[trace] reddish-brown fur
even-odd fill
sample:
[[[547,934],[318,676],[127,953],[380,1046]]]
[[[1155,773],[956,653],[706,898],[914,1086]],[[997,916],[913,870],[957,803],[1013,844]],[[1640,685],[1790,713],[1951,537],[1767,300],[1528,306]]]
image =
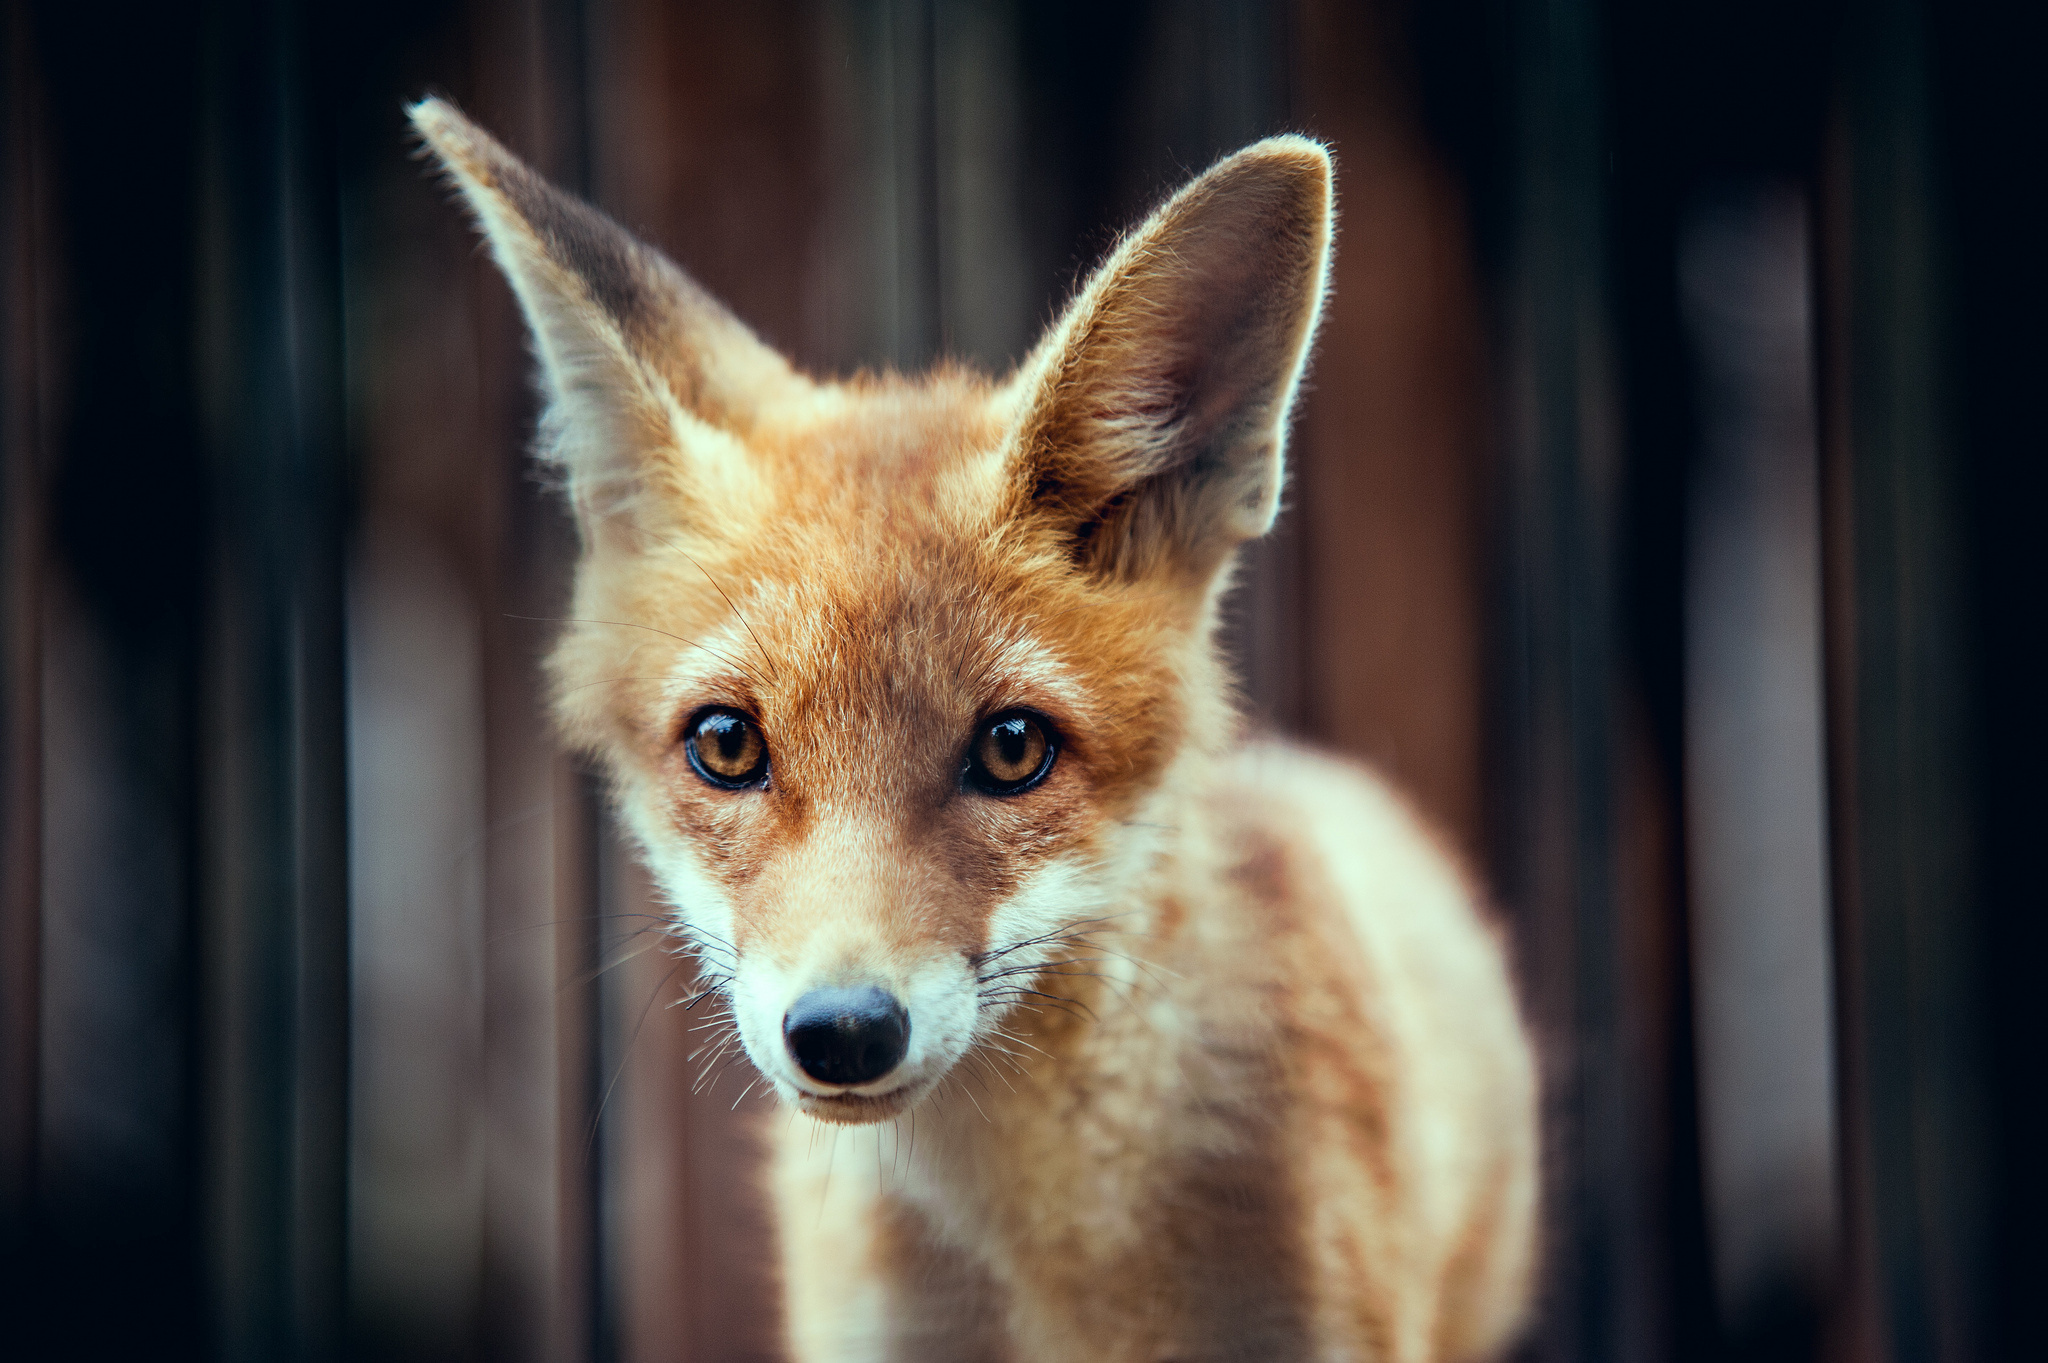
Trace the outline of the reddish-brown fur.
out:
[[[1274,517],[1287,417],[1320,304],[1330,241],[1329,160],[1303,139],[1274,139],[1218,164],[1123,243],[1019,372],[1000,383],[959,369],[821,385],[800,377],[661,257],[539,180],[445,104],[429,100],[413,116],[476,212],[532,323],[547,397],[549,455],[563,466],[586,544],[572,617],[551,663],[564,734],[603,757],[652,872],[731,1001],[741,1042],[777,1091],[808,1115],[777,1152],[791,1349],[802,1359],[1466,1359],[1499,1349],[1523,1313],[1534,1236],[1534,1069],[1500,956],[1463,876],[1402,804],[1367,774],[1242,738],[1211,637],[1233,550]],[[913,1047],[897,1071],[866,1085],[814,1083],[784,1053],[779,1019],[803,988],[874,984],[905,1001]],[[975,725],[1019,706],[1046,718],[1060,749],[1042,785],[991,797],[962,776]],[[772,754],[764,782],[738,791],[699,780],[682,748],[690,719],[712,705],[748,716]]]

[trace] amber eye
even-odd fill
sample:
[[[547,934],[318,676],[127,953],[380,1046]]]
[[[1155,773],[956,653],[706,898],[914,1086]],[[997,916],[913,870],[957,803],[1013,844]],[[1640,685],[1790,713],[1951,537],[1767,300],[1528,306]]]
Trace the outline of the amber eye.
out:
[[[1030,711],[1007,711],[984,722],[973,737],[968,756],[967,779],[975,788],[992,795],[1014,795],[1034,787],[1050,771],[1057,753],[1049,723]]]
[[[699,776],[716,787],[735,789],[756,785],[767,775],[768,755],[766,744],[757,725],[747,717],[728,708],[703,711],[690,721],[685,746],[689,761]]]

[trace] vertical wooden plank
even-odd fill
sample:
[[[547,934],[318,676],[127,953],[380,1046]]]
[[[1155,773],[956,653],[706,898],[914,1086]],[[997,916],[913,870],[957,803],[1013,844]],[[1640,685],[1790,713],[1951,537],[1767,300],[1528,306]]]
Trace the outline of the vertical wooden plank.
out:
[[[352,206],[350,372],[352,413],[362,426],[363,500],[350,628],[359,648],[359,855],[367,867],[357,945],[356,1270],[352,1308],[358,1348],[375,1357],[581,1360],[602,1355],[610,1337],[597,1205],[604,1167],[589,1132],[598,1090],[598,805],[589,774],[554,751],[539,668],[566,598],[574,531],[527,459],[536,415],[522,318],[471,227],[420,165],[407,161],[401,103],[433,89],[451,94],[537,165],[573,188],[584,181],[582,5],[538,0],[514,6],[447,4],[351,21],[353,42],[372,57],[348,137],[359,162]]]
[[[216,537],[209,605],[209,709],[202,767],[208,830],[205,884],[212,1095],[209,1149],[221,1351],[232,1358],[338,1358],[344,1294],[347,956],[341,605],[342,478],[332,171],[320,108],[307,108],[307,35],[291,12],[228,4],[210,13],[205,52],[213,73],[204,120],[211,297],[199,327],[207,361],[200,378],[212,464]]]
[[[485,1021],[491,964],[485,902],[493,840],[486,794],[488,746],[480,549],[493,461],[474,322],[480,267],[466,229],[416,163],[406,161],[396,89],[383,109],[359,114],[365,165],[352,189],[347,334],[351,413],[357,432],[360,507],[351,544],[349,617],[354,976],[350,1327],[356,1349],[388,1359],[476,1357],[484,1311]],[[545,816],[509,831],[545,845]],[[547,929],[508,938],[516,950]]]
[[[575,534],[560,500],[535,477],[529,457],[537,413],[524,320],[486,253],[470,248],[478,391],[473,534],[484,660],[488,827],[505,828],[544,804],[552,838],[494,837],[488,845],[485,1004],[487,1082],[485,1311],[478,1344],[487,1357],[609,1360],[616,1356],[618,1246],[610,1224],[610,1117],[600,1113],[607,1031],[601,952],[611,906],[600,872],[611,833],[594,773],[555,751],[540,666],[566,606]],[[591,28],[598,10],[572,0],[524,0],[515,6],[467,5],[471,110],[543,173],[574,192],[588,193],[593,182]],[[538,1097],[552,1107],[553,1224],[525,1196],[548,1165],[526,1114]],[[506,952],[508,938],[554,937],[553,965]],[[552,1051],[539,1053],[518,1038],[552,1014]],[[532,1087],[536,1069],[553,1077],[541,1094]],[[551,873],[537,861],[544,848],[555,858]]]
[[[13,1267],[28,1251],[39,1142],[41,1071],[42,613],[40,607],[44,547],[45,387],[49,345],[43,289],[44,214],[41,134],[26,5],[10,2],[0,18],[6,78],[0,96],[0,310],[0,1262]]]
[[[334,103],[317,46],[329,35],[316,16],[287,6],[281,15],[278,121],[284,142],[277,209],[281,237],[280,330],[292,362],[289,437],[293,509],[283,528],[293,557],[294,596],[287,627],[290,733],[289,776],[295,840],[292,897],[294,1028],[290,1216],[294,1242],[291,1293],[300,1360],[339,1362],[345,1355],[349,1029],[349,902],[344,535],[353,508],[345,421]]]
[[[1949,408],[1946,278],[1925,12],[1909,0],[1860,9],[1846,27],[1840,135],[1836,145],[1836,427],[1832,437],[1834,693],[1845,714],[1835,728],[1836,805],[1855,824],[1837,846],[1839,970],[1852,1255],[1844,1337],[1867,1356],[1900,1362],[1977,1357],[1985,1307],[1983,1098],[1976,965],[1978,920],[1970,791],[1968,654],[1972,626],[1965,589],[1956,445]]]
[[[540,665],[565,609],[576,535],[560,499],[537,478],[529,458],[537,409],[523,321],[493,266],[476,254],[484,477],[477,490],[483,539],[477,566],[483,624],[488,742],[488,818],[500,828],[543,802],[557,831],[553,842],[495,839],[487,866],[486,1026],[490,1120],[486,1161],[487,1293],[481,1340],[491,1358],[613,1359],[617,1319],[615,1247],[607,1232],[605,1193],[610,1174],[599,1124],[604,1042],[603,983],[593,981],[609,910],[599,872],[608,830],[597,779],[583,764],[557,752]],[[478,112],[499,122],[538,168],[574,191],[587,193],[592,181],[589,7],[574,0],[532,0],[512,8],[472,7]],[[557,1214],[551,1252],[560,1299],[544,1309],[528,1306],[537,1283],[518,1264],[542,1253],[538,1211],[521,1205],[536,1173],[537,1131],[515,1138],[536,1099],[554,1107]],[[547,921],[557,922],[563,949],[552,965],[532,960],[519,969],[502,943]],[[514,1038],[554,1013],[553,1088],[536,1094],[532,1074],[551,1058]],[[538,854],[550,845],[555,858],[552,902],[543,891],[551,880]]]
[[[2048,767],[2048,711],[2040,703],[2040,633],[2030,627],[2048,590],[2048,561],[2040,551],[2039,516],[2048,498],[2048,462],[2042,459],[2040,375],[2048,372],[2048,255],[2037,249],[2048,177],[2048,84],[2034,78],[2039,54],[2048,43],[2048,9],[1987,0],[1924,6],[1941,204],[1947,431],[1953,445],[1962,577],[1970,602],[1968,751],[1973,977],[1966,992],[1984,1048],[1973,1063],[1983,1167],[1974,1179],[1983,1217],[1972,1256],[1982,1269],[1975,1306],[1984,1313],[1969,1342],[1980,1358],[2020,1358],[2039,1343],[2039,1284],[2048,1277],[2048,1164],[2048,1093],[2023,1077],[2037,1072],[2047,1025],[2039,1003],[2039,962],[2048,958],[2048,916],[2040,913],[2041,772]]]
[[[1372,9],[1315,2],[1301,6],[1295,98],[1309,132],[1329,139],[1337,163],[1340,231],[1331,296],[1297,431],[1294,509],[1301,546],[1298,727],[1310,737],[1378,764],[1474,858],[1485,849],[1480,767],[1485,704],[1481,665],[1484,619],[1481,530],[1485,446],[1483,332],[1463,203],[1447,173],[1424,143],[1383,24]]]
[[[552,767],[554,890],[553,1052],[555,1084],[548,1096],[554,1121],[552,1184],[555,1209],[550,1270],[528,1287],[546,1296],[535,1357],[570,1362],[615,1358],[612,1289],[603,1279],[610,1260],[603,1251],[599,1202],[603,1192],[601,1154],[593,1135],[603,1097],[602,1024],[594,982],[600,968],[601,884],[597,873],[603,815],[591,774],[575,763],[560,760]],[[522,1356],[507,1347],[495,1356]]]
[[[21,15],[33,44],[44,129],[37,191],[47,223],[37,278],[45,329],[34,341],[43,376],[38,520],[45,531],[34,572],[40,621],[38,870],[40,931],[35,1251],[17,1280],[26,1347],[70,1348],[83,1355],[135,1347],[136,1324],[85,1308],[107,1290],[121,1291],[167,1340],[166,1352],[196,1349],[202,1316],[196,1212],[191,849],[195,829],[192,712],[205,497],[186,375],[191,371],[190,187],[179,170],[192,152],[192,38],[174,15],[143,16],[133,51],[107,51],[69,10],[32,5]],[[135,203],[151,204],[161,228],[138,238],[128,216]],[[138,125],[122,116],[125,98],[153,102],[160,118]],[[113,155],[135,156],[131,172],[115,179],[98,173]]]
[[[1850,261],[1846,130],[1838,111],[1830,126],[1821,182],[1816,256],[1821,317],[1821,514],[1829,820],[1829,864],[1836,1056],[1838,1163],[1842,1243],[1826,1326],[1829,1363],[1880,1363],[1883,1353],[1870,1183],[1872,1163],[1866,1105],[1868,1054],[1858,1031],[1866,1006],[1865,979],[1855,964],[1865,955],[1861,919],[1861,824],[1858,794],[1854,513],[1849,373]]]
[[[1499,525],[1503,596],[1497,689],[1503,776],[1494,789],[1503,889],[1516,917],[1531,1011],[1546,1058],[1547,1229],[1541,1357],[1586,1359],[1657,1358],[1670,1342],[1661,1326],[1655,1219],[1645,1204],[1653,1106],[1640,1091],[1641,967],[1665,956],[1658,916],[1631,913],[1630,853],[1646,834],[1624,818],[1623,791],[1636,792],[1618,665],[1617,503],[1621,456],[1607,252],[1601,12],[1576,0],[1534,0],[1511,7],[1506,24],[1512,74],[1507,277],[1503,300],[1504,455]]]
[[[1680,234],[1678,261],[1683,313],[1696,358],[1700,440],[1688,492],[1685,599],[1685,768],[1693,987],[1697,1008],[1701,1134],[1715,1293],[1727,1338],[1784,1350],[1807,1348],[1832,1274],[1837,1220],[1834,1056],[1823,767],[1818,466],[1814,433],[1809,214],[1803,194],[1790,183],[1746,179],[1696,195]]]
[[[1035,209],[1024,178],[1024,151],[1028,134],[1022,61],[1023,7],[1014,0],[992,0],[988,4],[948,0],[935,6],[932,35],[935,277],[941,353],[999,375],[1012,367],[1036,340],[1045,311],[1040,301],[1055,281],[1031,277],[1024,217]]]

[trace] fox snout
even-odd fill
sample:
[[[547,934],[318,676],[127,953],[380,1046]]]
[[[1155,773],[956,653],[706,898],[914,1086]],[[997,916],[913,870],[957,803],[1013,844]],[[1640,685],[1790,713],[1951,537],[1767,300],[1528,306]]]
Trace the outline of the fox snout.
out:
[[[855,1086],[879,1081],[896,1069],[908,1051],[911,1029],[910,1014],[892,994],[876,986],[860,988],[821,988],[811,990],[798,999],[783,1019],[783,1037],[793,1060],[806,1075],[820,1083],[838,1086]]]
[[[772,858],[760,877],[729,900],[731,999],[740,1038],[756,1067],[788,1101],[827,1121],[860,1124],[890,1119],[932,1091],[973,1044],[980,1004],[972,958],[982,934],[976,922],[987,910],[943,870],[854,815],[825,816],[823,827]]]
[[[922,952],[890,951],[872,939],[861,950],[802,953],[803,961],[777,961],[771,953],[741,955],[736,967],[734,1011],[741,1041],[757,1067],[789,1101],[822,1120],[855,1125],[887,1120],[914,1104],[940,1083],[973,1043],[980,1009],[971,962],[944,947]]]

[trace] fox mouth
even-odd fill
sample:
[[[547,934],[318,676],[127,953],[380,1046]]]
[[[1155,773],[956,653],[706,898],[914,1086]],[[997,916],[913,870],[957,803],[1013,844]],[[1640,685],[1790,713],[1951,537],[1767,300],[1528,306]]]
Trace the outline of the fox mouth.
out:
[[[885,1121],[898,1115],[910,1106],[917,1086],[907,1083],[881,1094],[865,1095],[852,1093],[820,1094],[800,1091],[797,1096],[801,1110],[818,1120],[845,1125],[866,1125]]]

